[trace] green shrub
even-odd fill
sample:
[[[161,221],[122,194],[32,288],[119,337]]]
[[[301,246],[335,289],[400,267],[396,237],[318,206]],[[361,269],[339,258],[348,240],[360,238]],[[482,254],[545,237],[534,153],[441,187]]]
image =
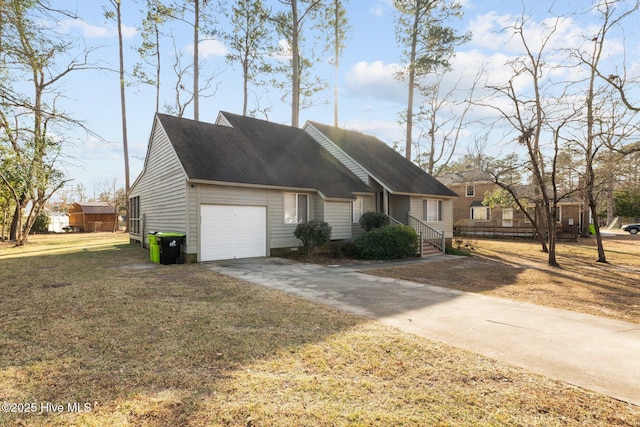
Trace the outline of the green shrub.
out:
[[[330,241],[331,233],[331,227],[327,222],[319,221],[311,221],[298,224],[294,232],[295,237],[301,240],[306,254],[310,256],[314,248],[325,244]]]
[[[355,253],[357,258],[364,259],[374,259],[374,260],[403,258],[412,257],[417,254],[419,242],[419,237],[415,231],[410,227],[402,225],[396,225],[392,226],[385,226],[377,228],[357,238],[355,242]]]
[[[49,218],[45,211],[41,211],[36,218],[30,231],[31,234],[40,233],[47,233],[49,224]]]
[[[389,218],[384,213],[378,212],[365,212],[361,217],[358,224],[368,232],[374,229],[389,225]]]

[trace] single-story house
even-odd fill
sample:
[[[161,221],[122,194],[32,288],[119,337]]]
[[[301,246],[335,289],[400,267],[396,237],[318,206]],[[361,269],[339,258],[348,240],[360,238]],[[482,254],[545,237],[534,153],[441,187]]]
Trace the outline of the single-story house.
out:
[[[364,179],[315,139],[319,135],[313,135],[301,129],[220,111],[215,124],[207,123],[161,114],[155,116],[143,169],[130,189],[130,240],[144,246],[148,245],[148,233],[152,231],[178,231],[186,234],[182,249],[187,259],[198,261],[267,256],[275,249],[299,247],[301,243],[293,234],[298,223],[313,220],[327,221],[332,227],[332,240],[352,240],[359,231],[358,220],[363,211],[374,210],[399,214],[403,223],[407,223],[411,197],[421,195],[409,188],[402,191],[383,180],[387,175],[372,172]],[[381,159],[379,163],[393,161],[396,175],[415,174],[412,163],[398,155],[404,162],[398,162],[397,158]],[[436,209],[440,219],[451,218],[449,200],[453,193],[447,192]],[[397,199],[408,209],[402,214],[393,202]],[[385,156],[398,154],[388,147],[389,151],[379,152]],[[416,202],[417,215],[422,215],[422,204]],[[452,233],[449,219],[447,235]],[[437,182],[422,171],[423,176]]]
[[[68,225],[76,228],[83,232],[115,232],[117,225],[118,217],[114,206],[105,202],[82,202],[75,203],[69,207],[68,215],[69,219]]]

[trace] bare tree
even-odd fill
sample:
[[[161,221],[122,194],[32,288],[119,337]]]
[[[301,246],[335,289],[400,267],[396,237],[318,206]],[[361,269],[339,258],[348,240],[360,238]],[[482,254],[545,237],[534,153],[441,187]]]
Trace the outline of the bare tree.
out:
[[[606,263],[607,262],[601,235],[595,190],[596,176],[594,165],[595,159],[603,145],[603,140],[599,138],[600,133],[596,122],[602,120],[602,112],[597,111],[599,107],[597,98],[601,92],[596,86],[601,59],[603,55],[607,38],[607,34],[623,20],[638,10],[640,2],[632,3],[630,8],[625,8],[619,13],[617,6],[624,3],[617,0],[604,0],[594,6],[588,13],[596,12],[600,15],[602,24],[596,33],[584,49],[574,49],[574,54],[582,65],[586,66],[588,73],[587,87],[585,95],[586,123],[586,136],[584,144],[578,144],[584,149],[585,163],[585,191],[586,201],[590,209],[596,236],[598,252],[598,262]],[[610,82],[623,96],[624,103],[629,104],[621,88],[615,86],[619,83],[613,77]],[[592,43],[591,49],[587,46]],[[609,126],[614,123],[610,122]]]
[[[471,101],[482,73],[477,73],[470,88],[466,89],[466,98],[456,102],[455,97],[461,93],[459,86],[464,77],[460,78],[451,88],[444,88],[444,78],[447,71],[437,71],[433,73],[435,81],[423,93],[424,97],[418,112],[415,116],[414,125],[418,128],[419,132],[413,143],[415,150],[415,160],[417,164],[431,175],[439,175],[453,157],[459,142],[463,137],[463,133],[469,123],[466,119],[473,106]],[[402,118],[407,121],[407,116]]]
[[[123,144],[123,148],[125,175],[125,191],[128,196],[130,189],[130,170],[129,165],[128,142],[126,104],[126,88],[123,43],[122,26],[122,15],[121,10],[122,0],[110,0],[113,10],[105,12],[105,17],[116,20],[118,32],[119,60],[119,78],[121,109],[121,120]],[[127,203],[127,218],[129,210]],[[128,231],[128,223],[125,231]]]
[[[548,31],[539,44],[538,49],[534,51],[528,41],[525,29],[527,18],[523,15],[510,29],[521,43],[524,52],[522,56],[510,61],[513,76],[506,85],[491,87],[499,97],[508,100],[511,109],[507,110],[499,106],[486,104],[498,111],[503,119],[517,132],[516,142],[527,152],[527,160],[526,164],[536,190],[535,195],[540,198],[537,206],[541,211],[541,218],[533,223],[539,234],[545,234],[548,245],[548,265],[558,266],[556,255],[556,238],[557,204],[559,199],[556,183],[556,163],[561,140],[560,132],[576,115],[576,111],[568,111],[556,101],[557,97],[545,92],[545,83],[544,76],[549,66],[545,60],[546,49],[557,29],[558,19],[549,24]],[[515,79],[526,80],[531,88],[530,93],[526,94],[516,88],[514,83]],[[551,133],[551,146],[543,147],[544,140],[549,137]],[[550,158],[545,152],[550,151]]]
[[[407,159],[412,160],[412,138],[414,111],[414,101],[415,89],[421,86],[420,79],[440,68],[447,68],[455,47],[468,39],[468,35],[458,35],[454,29],[445,25],[450,18],[458,18],[462,16],[462,8],[459,3],[440,0],[394,0],[394,6],[399,11],[396,26],[396,38],[406,58],[406,70],[397,75],[397,79],[408,82],[408,96],[406,116],[406,133],[405,154]]]
[[[56,107],[56,100],[61,91],[60,85],[70,73],[91,67],[87,61],[88,51],[81,58],[73,58],[65,65],[55,62],[68,56],[74,42],[68,37],[41,23],[67,16],[68,12],[53,9],[43,0],[31,3],[18,0],[3,0],[0,4],[0,16],[1,32],[0,45],[1,61],[12,81],[32,85],[29,93],[18,93],[15,89],[9,90],[5,85],[6,80],[2,80],[2,94],[11,94],[12,96],[0,98],[0,161],[12,166],[0,168],[0,182],[11,195],[15,203],[15,210],[11,233],[17,245],[26,245],[29,232],[48,199],[68,181],[56,167],[63,141],[49,133],[50,129],[62,126],[70,126],[79,124]],[[22,211],[29,203],[31,207],[25,219]]]
[[[196,97],[194,93],[187,86],[188,77],[192,76],[194,64],[190,62],[185,65],[183,63],[184,52],[178,46],[175,38],[172,33],[170,36],[173,42],[174,58],[174,62],[172,67],[176,78],[173,90],[173,102],[166,102],[164,106],[165,111],[171,114],[179,117],[183,117],[189,105],[193,103]],[[219,86],[212,83],[220,76],[216,73],[211,73],[205,81],[205,84],[200,86],[200,97],[211,97],[215,95]]]

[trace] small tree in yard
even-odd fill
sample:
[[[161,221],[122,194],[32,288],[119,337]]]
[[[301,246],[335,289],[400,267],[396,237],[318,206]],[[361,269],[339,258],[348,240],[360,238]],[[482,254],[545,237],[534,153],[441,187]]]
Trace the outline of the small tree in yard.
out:
[[[310,257],[312,252],[315,247],[322,246],[330,241],[331,233],[331,227],[328,223],[320,221],[311,221],[304,223],[300,223],[294,232],[295,237],[301,240],[306,254]]]

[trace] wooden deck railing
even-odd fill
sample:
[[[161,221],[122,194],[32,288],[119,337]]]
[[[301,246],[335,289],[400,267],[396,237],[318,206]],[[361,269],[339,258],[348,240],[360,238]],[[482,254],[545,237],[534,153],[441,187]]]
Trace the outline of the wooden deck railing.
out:
[[[444,232],[435,229],[416,217],[409,215],[409,225],[418,233],[421,238],[421,240],[425,240],[438,249],[444,253],[445,251],[445,237]]]

